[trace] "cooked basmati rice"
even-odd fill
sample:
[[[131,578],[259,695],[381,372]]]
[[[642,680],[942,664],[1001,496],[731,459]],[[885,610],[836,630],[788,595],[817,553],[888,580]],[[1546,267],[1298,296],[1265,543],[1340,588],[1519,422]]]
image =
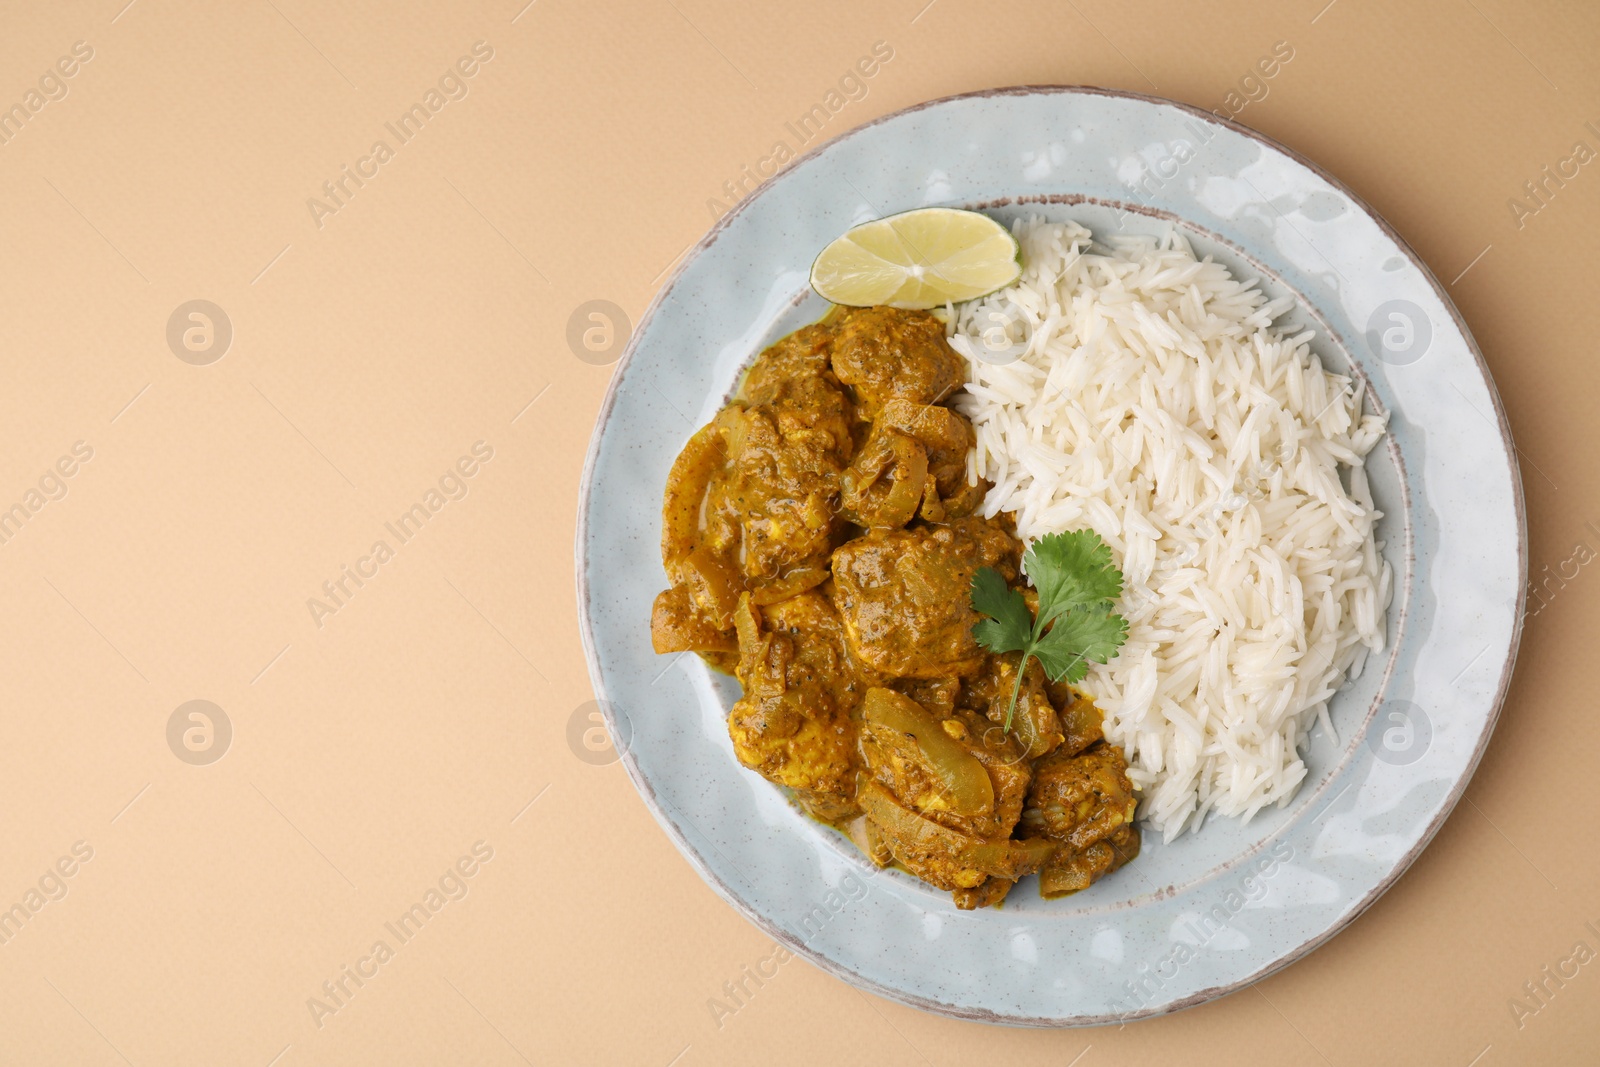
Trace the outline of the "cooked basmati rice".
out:
[[[1014,225],[1026,266],[1016,285],[951,310],[950,343],[970,359],[969,386],[956,405],[977,428],[968,476],[991,481],[983,513],[1015,512],[1021,538],[1091,527],[1109,544],[1126,580],[1119,611],[1129,620],[1128,640],[1108,665],[1092,665],[1084,686],[1104,710],[1107,738],[1124,748],[1141,800],[1141,818],[1168,842],[1212,813],[1245,817],[1292,797],[1307,771],[1297,751],[1317,723],[1333,737],[1327,699],[1383,645],[1392,574],[1373,535],[1377,520],[1363,468],[1364,457],[1385,431],[1385,418],[1363,412],[1363,389],[1324,368],[1309,348],[1313,330],[1285,337],[1270,324],[1293,304],[1290,297],[1269,301],[1253,279],[1240,281],[1208,257],[1197,260],[1184,236],[1120,237],[1100,249],[1081,225],[1027,219]]]

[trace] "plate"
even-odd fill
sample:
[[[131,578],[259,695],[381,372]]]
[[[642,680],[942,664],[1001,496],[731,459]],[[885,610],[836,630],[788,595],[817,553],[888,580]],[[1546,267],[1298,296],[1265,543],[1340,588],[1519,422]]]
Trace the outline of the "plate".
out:
[[[1479,351],[1441,285],[1391,228],[1341,184],[1292,152],[1241,126],[1173,101],[1084,87],[1020,87],[941,99],[887,116],[833,140],[763,184],[693,249],[649,308],[614,374],[583,471],[576,547],[580,623],[592,680],[625,768],[661,825],[712,889],[779,942],[854,985],[920,1008],[962,1018],[1044,1027],[1119,1022],[1184,1008],[1241,988],[1302,957],[1350,923],[1399,877],[1431,839],[1461,795],[1488,742],[1512,672],[1526,589],[1526,536],[1521,487],[1506,420]],[[1160,233],[1173,225],[1237,274],[1260,276],[1269,295],[1297,298],[1278,323],[1313,325],[1324,364],[1367,380],[1369,404],[1390,414],[1389,432],[1366,462],[1395,586],[1387,648],[1329,706],[1337,738],[1318,732],[1303,753],[1310,772],[1291,803],[1246,823],[1218,819],[1166,846],[1151,837],[1136,862],[1073,897],[1044,902],[1027,880],[999,909],[959,912],[946,895],[898,871],[877,871],[839,834],[802,816],[778,789],[736,763],[723,719],[738,687],[691,656],[656,657],[647,634],[651,600],[666,583],[659,556],[661,490],[679,447],[723,405],[743,366],[767,344],[825,310],[806,284],[814,254],[854,223],[929,204],[980,208],[1008,222],[1021,213],[1076,219],[1096,232]]]

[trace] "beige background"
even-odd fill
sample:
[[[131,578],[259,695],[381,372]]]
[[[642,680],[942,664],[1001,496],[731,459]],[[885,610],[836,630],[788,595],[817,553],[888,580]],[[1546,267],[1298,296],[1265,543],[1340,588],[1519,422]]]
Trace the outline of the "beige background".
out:
[[[114,0],[28,6],[11,0],[0,33],[0,107],[20,103],[80,40],[92,51],[1,146],[0,510],[20,503],[0,552],[0,661],[6,705],[0,752],[0,907],[40,905],[0,949],[0,1064],[672,1064],[801,1063],[1232,1064],[1269,1047],[1273,1063],[1499,1065],[1595,1062],[1600,964],[1586,966],[1519,1028],[1508,1002],[1600,921],[1593,657],[1600,583],[1584,565],[1600,545],[1594,423],[1600,170],[1586,165],[1519,226],[1507,202],[1582,139],[1600,149],[1600,11],[1590,5],[1479,0],[977,4],[974,0],[760,4],[689,0],[317,4],[306,0]],[[867,996],[795,960],[718,1028],[706,1004],[771,944],[703,886],[655,824],[619,767],[568,737],[590,691],[576,630],[571,549],[580,463],[610,369],[579,360],[565,338],[569,316],[586,300],[614,300],[636,321],[675,259],[712,221],[708,205],[880,40],[895,54],[829,124],[827,135],[928,97],[1021,82],[1095,83],[1218,107],[1279,40],[1296,54],[1237,116],[1324,165],[1385,214],[1448,284],[1492,365],[1524,457],[1533,566],[1564,574],[1528,631],[1501,727],[1463,804],[1407,877],[1335,942],[1260,986],[1190,1012],[1117,1030],[1018,1033],[940,1019]],[[195,698],[219,705],[234,731],[223,759],[202,767],[179,760],[166,737],[173,710]],[[221,360],[192,366],[168,347],[168,317],[194,298],[220,306],[234,334]],[[408,143],[385,130],[481,40],[493,54]],[[492,857],[408,942],[385,930],[478,843]],[[384,526],[418,502],[480,440],[493,456],[404,544]],[[307,1001],[383,939],[394,954],[319,1026]],[[394,153],[332,213],[307,207],[381,138]],[[348,566],[377,573],[330,603],[321,590]],[[362,564],[380,539],[394,557]]]

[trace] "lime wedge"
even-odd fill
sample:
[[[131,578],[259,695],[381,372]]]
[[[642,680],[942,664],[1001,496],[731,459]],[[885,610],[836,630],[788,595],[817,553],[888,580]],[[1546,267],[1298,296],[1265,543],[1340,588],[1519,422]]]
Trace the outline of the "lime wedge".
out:
[[[858,225],[828,245],[814,261],[810,278],[813,290],[832,303],[854,306],[884,305],[904,309],[930,309],[983,296],[1012,284],[1021,274],[1020,246],[1003,225],[978,212],[949,208],[920,208]]]

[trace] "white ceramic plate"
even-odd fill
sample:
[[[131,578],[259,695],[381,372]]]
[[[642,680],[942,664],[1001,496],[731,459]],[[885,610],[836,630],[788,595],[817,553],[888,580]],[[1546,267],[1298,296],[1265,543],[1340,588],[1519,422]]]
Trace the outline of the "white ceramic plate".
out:
[[[1192,1005],[1239,988],[1304,955],[1344,927],[1398,878],[1449,815],[1483,753],[1509,680],[1521,625],[1527,561],[1521,487],[1505,418],[1478,350],[1441,286],[1399,237],[1348,190],[1295,154],[1240,126],[1170,101],[1087,88],[1030,87],[959,96],[900,111],[838,138],[774,177],[711,230],[654,301],[614,374],[584,470],[576,548],[580,621],[592,678],[629,775],[674,842],[715,891],[772,936],[839,977],[885,996],[952,1016],[1034,1026],[1118,1022]],[[1338,743],[1318,733],[1304,754],[1310,773],[1291,803],[1244,824],[1220,819],[1166,847],[1150,835],[1136,862],[1077,896],[1045,902],[1027,880],[997,909],[957,912],[947,895],[898,872],[877,872],[840,835],[803,817],[776,788],[735,762],[723,719],[738,686],[692,657],[655,657],[647,631],[652,598],[666,584],[659,557],[661,495],[670,464],[689,434],[717,412],[745,364],[769,342],[823,313],[806,280],[815,253],[852,224],[926,204],[979,207],[1007,221],[1021,211],[1076,219],[1096,231],[1160,232],[1170,224],[1239,274],[1263,276],[1268,294],[1294,293],[1299,305],[1278,321],[1313,324],[1324,364],[1366,378],[1371,403],[1390,413],[1389,433],[1366,463],[1396,584],[1387,652],[1331,704]]]

